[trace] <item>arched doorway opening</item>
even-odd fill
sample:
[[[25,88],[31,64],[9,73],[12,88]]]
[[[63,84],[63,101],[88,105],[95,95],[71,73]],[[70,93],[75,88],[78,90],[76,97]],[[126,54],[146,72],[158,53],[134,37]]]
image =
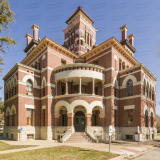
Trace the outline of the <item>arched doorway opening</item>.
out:
[[[67,126],[67,110],[65,106],[63,106],[62,108],[61,106],[60,113],[60,126]]]
[[[92,113],[92,126],[99,126],[100,120],[99,116],[100,112],[99,108],[97,106],[93,108]]]
[[[85,131],[85,115],[83,111],[77,111],[75,114],[74,119],[74,123],[75,131],[80,131],[78,132],[82,131]]]

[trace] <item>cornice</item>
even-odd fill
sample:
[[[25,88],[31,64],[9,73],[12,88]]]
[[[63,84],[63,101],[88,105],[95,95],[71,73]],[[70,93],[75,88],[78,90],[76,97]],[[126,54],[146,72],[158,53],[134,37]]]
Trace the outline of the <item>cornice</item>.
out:
[[[33,50],[23,59],[21,63],[26,65],[35,57],[45,48],[47,47],[51,47],[57,51],[63,54],[68,57],[72,58],[73,60],[73,57],[79,58],[77,57],[79,56],[74,53],[70,51],[61,45],[57,43],[49,38],[45,36]]]
[[[75,64],[71,64],[63,65],[53,69],[55,71],[65,68],[72,67],[80,67],[78,66],[85,67],[91,67],[100,69],[104,71],[105,71],[105,68],[101,67],[102,66],[92,64],[82,63],[73,63]]]
[[[156,82],[158,80],[153,74],[143,63],[140,63],[136,65],[128,68],[121,71],[119,71],[119,73],[123,73],[134,69],[139,67],[143,67],[146,72],[152,77],[153,77],[153,78]]]
[[[82,58],[86,57],[86,59],[88,59],[93,56],[99,53],[103,50],[110,47],[113,47],[127,59],[134,65],[137,65],[139,62],[131,55],[129,51],[126,50],[118,40],[114,37],[113,37],[108,40],[99,45],[95,48],[86,53],[81,56]]]
[[[31,67],[25,65],[20,63],[16,63],[12,68],[5,76],[3,79],[4,80],[6,80],[13,72],[18,66],[25,67],[23,68],[29,69],[35,72],[40,73],[40,71]]]

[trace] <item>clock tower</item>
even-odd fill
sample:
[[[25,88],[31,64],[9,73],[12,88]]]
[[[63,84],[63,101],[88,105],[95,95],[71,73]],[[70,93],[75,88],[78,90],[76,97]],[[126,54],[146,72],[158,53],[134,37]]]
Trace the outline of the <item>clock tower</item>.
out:
[[[80,56],[92,49],[93,47],[96,43],[96,32],[99,31],[95,29],[92,25],[94,22],[89,16],[82,8],[80,5],[77,10],[68,18],[66,22],[69,25],[63,30],[65,38],[64,42],[64,46],[71,51],[75,53],[79,56]]]

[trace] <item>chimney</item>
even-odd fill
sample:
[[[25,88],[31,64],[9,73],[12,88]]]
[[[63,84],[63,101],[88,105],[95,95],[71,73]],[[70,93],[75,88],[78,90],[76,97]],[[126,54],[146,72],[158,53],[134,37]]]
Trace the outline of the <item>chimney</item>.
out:
[[[33,36],[31,36],[31,35],[27,33],[25,37],[26,37],[27,41],[27,47],[31,41]]]
[[[129,42],[134,48],[134,40],[135,36],[136,35],[132,34],[128,36]]]
[[[122,32],[122,41],[121,39],[122,42],[126,40],[127,38],[127,31],[128,27],[125,23],[125,25],[120,28],[120,29]]]
[[[41,28],[36,25],[34,23],[31,28],[33,29],[33,39],[37,41],[38,41],[38,30]]]

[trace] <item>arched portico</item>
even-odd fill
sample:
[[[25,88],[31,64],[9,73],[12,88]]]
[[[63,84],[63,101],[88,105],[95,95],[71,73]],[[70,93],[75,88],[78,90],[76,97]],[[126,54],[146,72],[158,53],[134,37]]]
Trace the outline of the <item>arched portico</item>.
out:
[[[61,124],[65,124],[68,126],[74,126],[76,130],[84,130],[84,126],[103,126],[105,115],[105,107],[101,101],[93,101],[93,102],[89,104],[87,101],[83,100],[77,100],[73,101],[70,105],[67,101],[62,101],[64,100],[57,102],[55,106],[55,126],[59,126],[57,125],[64,126]],[[62,113],[66,113],[66,119],[65,117],[64,119],[65,115],[62,115]],[[64,120],[68,122],[63,122]],[[93,113],[94,114],[94,118],[93,115]],[[94,113],[99,113],[97,114]],[[94,121],[95,123],[92,122]]]

